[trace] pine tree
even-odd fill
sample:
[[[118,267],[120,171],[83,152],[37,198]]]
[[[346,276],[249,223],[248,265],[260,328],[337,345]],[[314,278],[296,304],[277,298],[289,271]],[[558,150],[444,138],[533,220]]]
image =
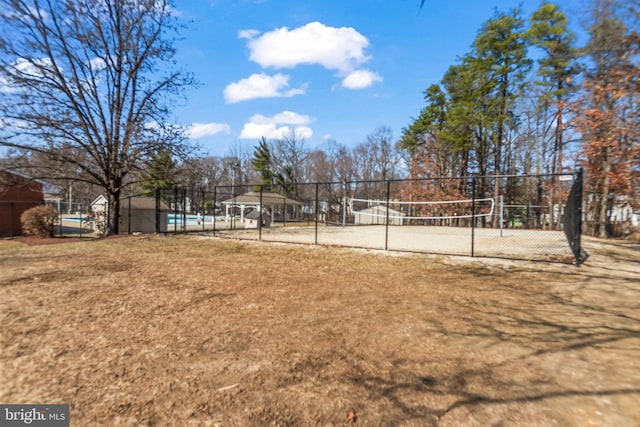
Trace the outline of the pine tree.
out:
[[[271,188],[275,183],[276,175],[274,171],[273,159],[271,153],[268,142],[265,137],[262,137],[259,142],[257,147],[255,147],[253,155],[252,163],[254,170],[260,174],[261,180],[260,185]]]
[[[157,190],[163,191],[167,191],[174,188],[177,183],[177,172],[176,163],[173,158],[171,151],[167,149],[161,149],[151,157],[148,168],[148,172],[144,178],[142,186],[143,194],[150,196],[155,195]]]

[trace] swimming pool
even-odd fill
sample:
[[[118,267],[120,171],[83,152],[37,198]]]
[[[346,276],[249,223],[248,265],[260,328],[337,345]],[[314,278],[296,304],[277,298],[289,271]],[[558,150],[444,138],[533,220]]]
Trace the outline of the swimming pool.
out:
[[[186,220],[184,225],[202,225],[203,220],[207,224],[213,224],[214,216],[185,215],[184,217]],[[182,225],[183,219],[183,214],[168,214],[167,217],[168,225]],[[216,222],[221,221],[225,221],[225,216],[219,216],[215,218]]]
[[[86,216],[82,217],[63,217],[60,219],[64,221],[81,222],[88,222],[93,221],[93,219]]]

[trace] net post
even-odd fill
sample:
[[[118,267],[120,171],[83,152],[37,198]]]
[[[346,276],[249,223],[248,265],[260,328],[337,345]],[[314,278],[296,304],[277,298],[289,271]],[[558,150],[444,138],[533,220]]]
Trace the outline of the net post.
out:
[[[471,257],[474,257],[475,243],[475,224],[476,220],[475,215],[475,208],[476,186],[476,179],[474,176],[472,179],[472,204],[471,227]]]
[[[500,230],[500,237],[503,237],[503,222],[504,202],[504,196],[500,194],[499,199],[499,209],[500,209],[499,214],[499,218],[500,226],[499,224]]]
[[[347,186],[346,182],[343,182],[343,189],[344,193],[343,198],[343,208],[342,223],[342,227],[346,227],[346,218],[347,198]]]
[[[128,232],[127,234],[131,235],[131,196],[129,196],[128,199],[128,216],[127,220],[128,224]]]

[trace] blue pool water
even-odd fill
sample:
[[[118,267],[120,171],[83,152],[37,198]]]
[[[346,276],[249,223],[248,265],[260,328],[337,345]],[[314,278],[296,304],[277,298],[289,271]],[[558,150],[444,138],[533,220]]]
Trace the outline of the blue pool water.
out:
[[[204,220],[206,224],[213,224],[213,216],[208,216],[186,215],[186,225],[202,225],[202,221]],[[168,225],[182,225],[183,215],[179,214],[167,214]],[[87,217],[86,216],[82,217],[63,217],[62,220],[65,221],[77,222],[78,223],[87,221]],[[225,217],[223,216],[216,217],[216,221],[225,221]]]
[[[204,216],[190,215],[186,215],[186,220],[185,225],[202,225],[202,221],[204,220],[206,224],[212,224],[214,216]],[[168,214],[168,225],[182,225],[183,215],[179,214]],[[216,221],[223,221],[226,219],[223,217],[216,217]]]
[[[63,217],[62,220],[65,221],[80,222],[84,222],[88,221],[86,216],[84,217]]]

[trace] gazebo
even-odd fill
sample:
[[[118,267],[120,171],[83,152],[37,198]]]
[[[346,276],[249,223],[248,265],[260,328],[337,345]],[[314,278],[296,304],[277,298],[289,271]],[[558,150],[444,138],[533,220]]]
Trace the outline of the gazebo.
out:
[[[240,222],[244,222],[245,216],[250,212],[255,210],[268,213],[271,218],[275,221],[298,221],[300,217],[300,209],[303,204],[278,193],[263,192],[263,193],[252,191],[229,199],[221,202],[225,207],[225,217],[228,222],[232,216],[236,216],[239,210]]]

